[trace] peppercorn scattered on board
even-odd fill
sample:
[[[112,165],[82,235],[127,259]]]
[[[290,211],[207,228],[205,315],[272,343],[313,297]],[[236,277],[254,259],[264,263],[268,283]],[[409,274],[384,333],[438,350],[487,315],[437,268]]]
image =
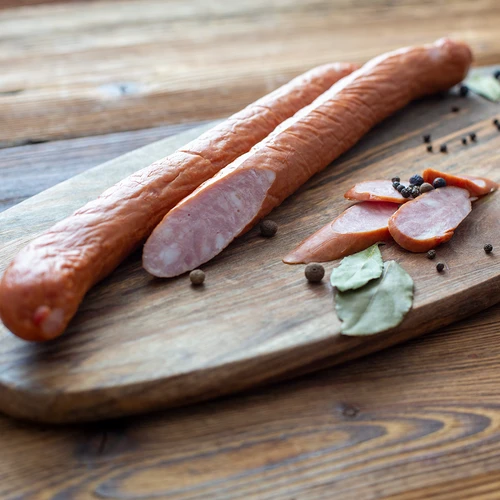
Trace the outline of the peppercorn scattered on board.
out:
[[[415,103],[371,131],[356,147],[312,179],[267,217],[279,224],[275,237],[263,238],[258,226],[237,240],[212,261],[201,267],[206,276],[203,285],[191,286],[188,274],[166,281],[155,279],[142,270],[139,251],[120,266],[114,273],[91,290],[65,335],[50,343],[34,345],[18,339],[0,325],[0,410],[13,416],[48,422],[87,421],[143,412],[202,400],[351,360],[433,330],[481,310],[500,301],[500,193],[494,193],[475,202],[473,211],[457,229],[451,241],[438,247],[434,262],[424,254],[412,254],[390,243],[381,247],[384,261],[395,260],[412,276],[415,286],[414,306],[398,328],[368,337],[342,337],[328,278],[338,261],[324,264],[327,273],[320,283],[308,283],[304,276],[304,266],[283,265],[282,256],[353,203],[342,195],[355,184],[370,179],[400,177],[405,180],[426,168],[485,177],[500,182],[500,132],[491,122],[500,115],[500,106],[470,94],[464,98],[454,94],[444,98],[431,98]],[[56,186],[0,214],[0,273],[4,270],[16,252],[30,240],[122,178],[191,140],[214,124],[209,124],[125,155]],[[428,152],[421,136],[431,133],[434,152]],[[462,145],[462,138],[476,133],[476,140]],[[443,273],[436,272],[436,262],[446,263]],[[495,247],[489,255],[482,247],[489,242]],[[439,153],[440,145],[447,144],[447,153]]]

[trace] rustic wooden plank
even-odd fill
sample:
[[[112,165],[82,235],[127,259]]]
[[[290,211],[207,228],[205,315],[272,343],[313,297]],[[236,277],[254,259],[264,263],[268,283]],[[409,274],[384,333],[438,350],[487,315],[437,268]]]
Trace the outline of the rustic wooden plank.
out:
[[[0,212],[36,194],[99,164],[155,141],[171,136],[202,124],[198,122],[158,127],[138,131],[117,133],[36,144],[0,149],[0,176],[2,180],[0,184]]]
[[[429,42],[446,34],[461,38],[473,45],[478,65],[496,63],[500,58],[500,40],[497,34],[500,21],[500,3],[495,0],[445,0],[438,2],[375,0],[275,0],[241,0],[237,2],[165,0],[111,0],[99,2],[50,4],[0,11],[0,144],[7,145],[144,128],[164,124],[224,117],[314,65],[334,60],[362,62],[377,54],[404,45]]]
[[[62,3],[87,2],[85,3],[93,2],[100,0],[0,0],[0,9],[15,8],[30,6],[30,7],[43,4]]]
[[[400,328],[392,332],[365,339],[349,339],[338,335],[339,323],[334,314],[330,286],[307,287],[300,267],[284,266],[279,259],[309,233],[327,222],[348,205],[341,195],[358,179],[400,174],[404,177],[429,166],[485,175],[500,180],[495,166],[498,161],[500,136],[491,121],[500,108],[478,98],[430,100],[415,104],[375,129],[358,146],[320,175],[316,177],[272,214],[280,225],[279,237],[265,242],[253,231],[242,237],[205,267],[210,279],[201,291],[189,287],[186,277],[162,282],[150,278],[140,267],[140,255],[134,256],[88,295],[65,337],[44,346],[26,344],[2,331],[0,346],[0,359],[5,369],[0,375],[0,404],[4,411],[23,417],[54,421],[94,419],[149,410],[214,396],[286,376],[351,359],[436,328],[497,302],[500,289],[500,262],[483,254],[484,234],[497,246],[495,235],[500,234],[499,222],[500,198],[495,195],[479,202],[451,242],[440,249],[440,258],[450,266],[443,278],[428,260],[387,246],[383,252],[386,259],[397,258],[414,276],[417,291],[414,308]],[[0,271],[24,242],[128,173],[165,154],[167,143],[157,143],[131,156],[107,164],[60,185],[0,215],[4,230]],[[420,138],[424,132],[431,132],[436,139],[448,143],[450,154],[427,154]],[[460,136],[475,130],[480,140],[466,148],[460,144]],[[176,148],[191,137],[187,134],[170,146]],[[458,102],[460,113],[450,112]]]
[[[311,500],[335,497],[350,500],[388,499],[393,500],[460,500],[481,499],[496,500],[500,475],[500,441],[498,391],[500,305],[447,328],[435,334],[406,343],[349,364],[238,396],[148,416],[117,420],[96,424],[53,428],[0,418],[0,440],[2,447],[2,466],[0,470],[0,497],[6,500],[50,498],[88,499],[93,498],[170,498],[178,500],[221,499]]]

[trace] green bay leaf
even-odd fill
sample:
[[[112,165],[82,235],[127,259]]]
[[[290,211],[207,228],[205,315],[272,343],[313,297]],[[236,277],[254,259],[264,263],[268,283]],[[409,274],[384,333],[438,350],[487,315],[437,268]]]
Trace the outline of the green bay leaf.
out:
[[[332,271],[330,281],[332,285],[342,292],[353,289],[357,289],[363,286],[371,280],[379,278],[382,274],[384,265],[378,244],[374,244],[365,250],[344,258],[339,266]]]
[[[345,292],[336,292],[335,305],[338,317],[342,321],[341,334],[352,336],[372,335],[392,328],[401,323],[405,315],[411,308],[413,300],[413,281],[409,274],[395,261],[384,262],[383,272],[380,278],[371,281],[362,288]]]
[[[496,79],[493,75],[489,74],[476,74],[468,78],[465,82],[471,91],[494,102],[500,102],[500,81]]]

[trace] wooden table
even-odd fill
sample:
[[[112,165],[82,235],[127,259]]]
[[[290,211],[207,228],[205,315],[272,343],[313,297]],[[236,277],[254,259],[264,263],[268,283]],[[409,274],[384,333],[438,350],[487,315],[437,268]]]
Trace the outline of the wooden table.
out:
[[[69,427],[37,426],[0,417],[0,499],[282,498],[405,499],[500,499],[500,341],[500,310],[498,306],[438,332],[347,365],[225,399],[148,416]],[[444,0],[438,2],[375,0],[259,0],[217,1],[147,0],[84,2],[0,0],[0,144],[0,209],[4,209],[52,185],[115,156],[208,119],[225,116],[310,66],[335,59],[363,61],[378,53],[401,45],[429,41],[447,33],[462,38],[473,45],[478,65],[500,63],[500,5],[497,0]]]

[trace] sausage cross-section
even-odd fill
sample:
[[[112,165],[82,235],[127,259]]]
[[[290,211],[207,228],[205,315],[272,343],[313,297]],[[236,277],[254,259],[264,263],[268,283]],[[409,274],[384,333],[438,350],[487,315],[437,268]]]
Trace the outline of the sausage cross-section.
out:
[[[389,219],[388,226],[391,235],[400,246],[412,252],[425,252],[451,239],[455,230],[470,212],[472,208],[469,192],[465,189],[453,186],[449,186],[430,191],[401,206],[393,216]]]
[[[176,152],[125,179],[33,241],[19,253],[7,269],[0,283],[0,317],[8,329],[25,340],[46,340],[61,335],[89,288],[113,271],[119,263],[143,242],[168,211],[201,184],[264,138],[280,123],[311,102],[340,79],[355,69],[353,64],[329,64],[311,70],[242,110]]]
[[[391,236],[388,229],[388,220],[398,208],[396,204],[388,202],[365,201],[354,205],[347,209],[333,221],[329,223],[304,240],[291,252],[283,258],[283,262],[290,264],[295,264],[332,261],[363,250],[378,242],[390,240]]]
[[[340,81],[309,105],[281,124],[269,136],[201,186],[169,212],[155,229],[144,247],[143,265],[151,274],[161,277],[173,277],[195,268],[214,257],[236,237],[246,231],[294,192],[313,175],[321,170],[356,143],[375,125],[416,98],[447,89],[461,81],[468,71],[472,58],[468,45],[445,39],[430,45],[401,49],[376,58]]]

